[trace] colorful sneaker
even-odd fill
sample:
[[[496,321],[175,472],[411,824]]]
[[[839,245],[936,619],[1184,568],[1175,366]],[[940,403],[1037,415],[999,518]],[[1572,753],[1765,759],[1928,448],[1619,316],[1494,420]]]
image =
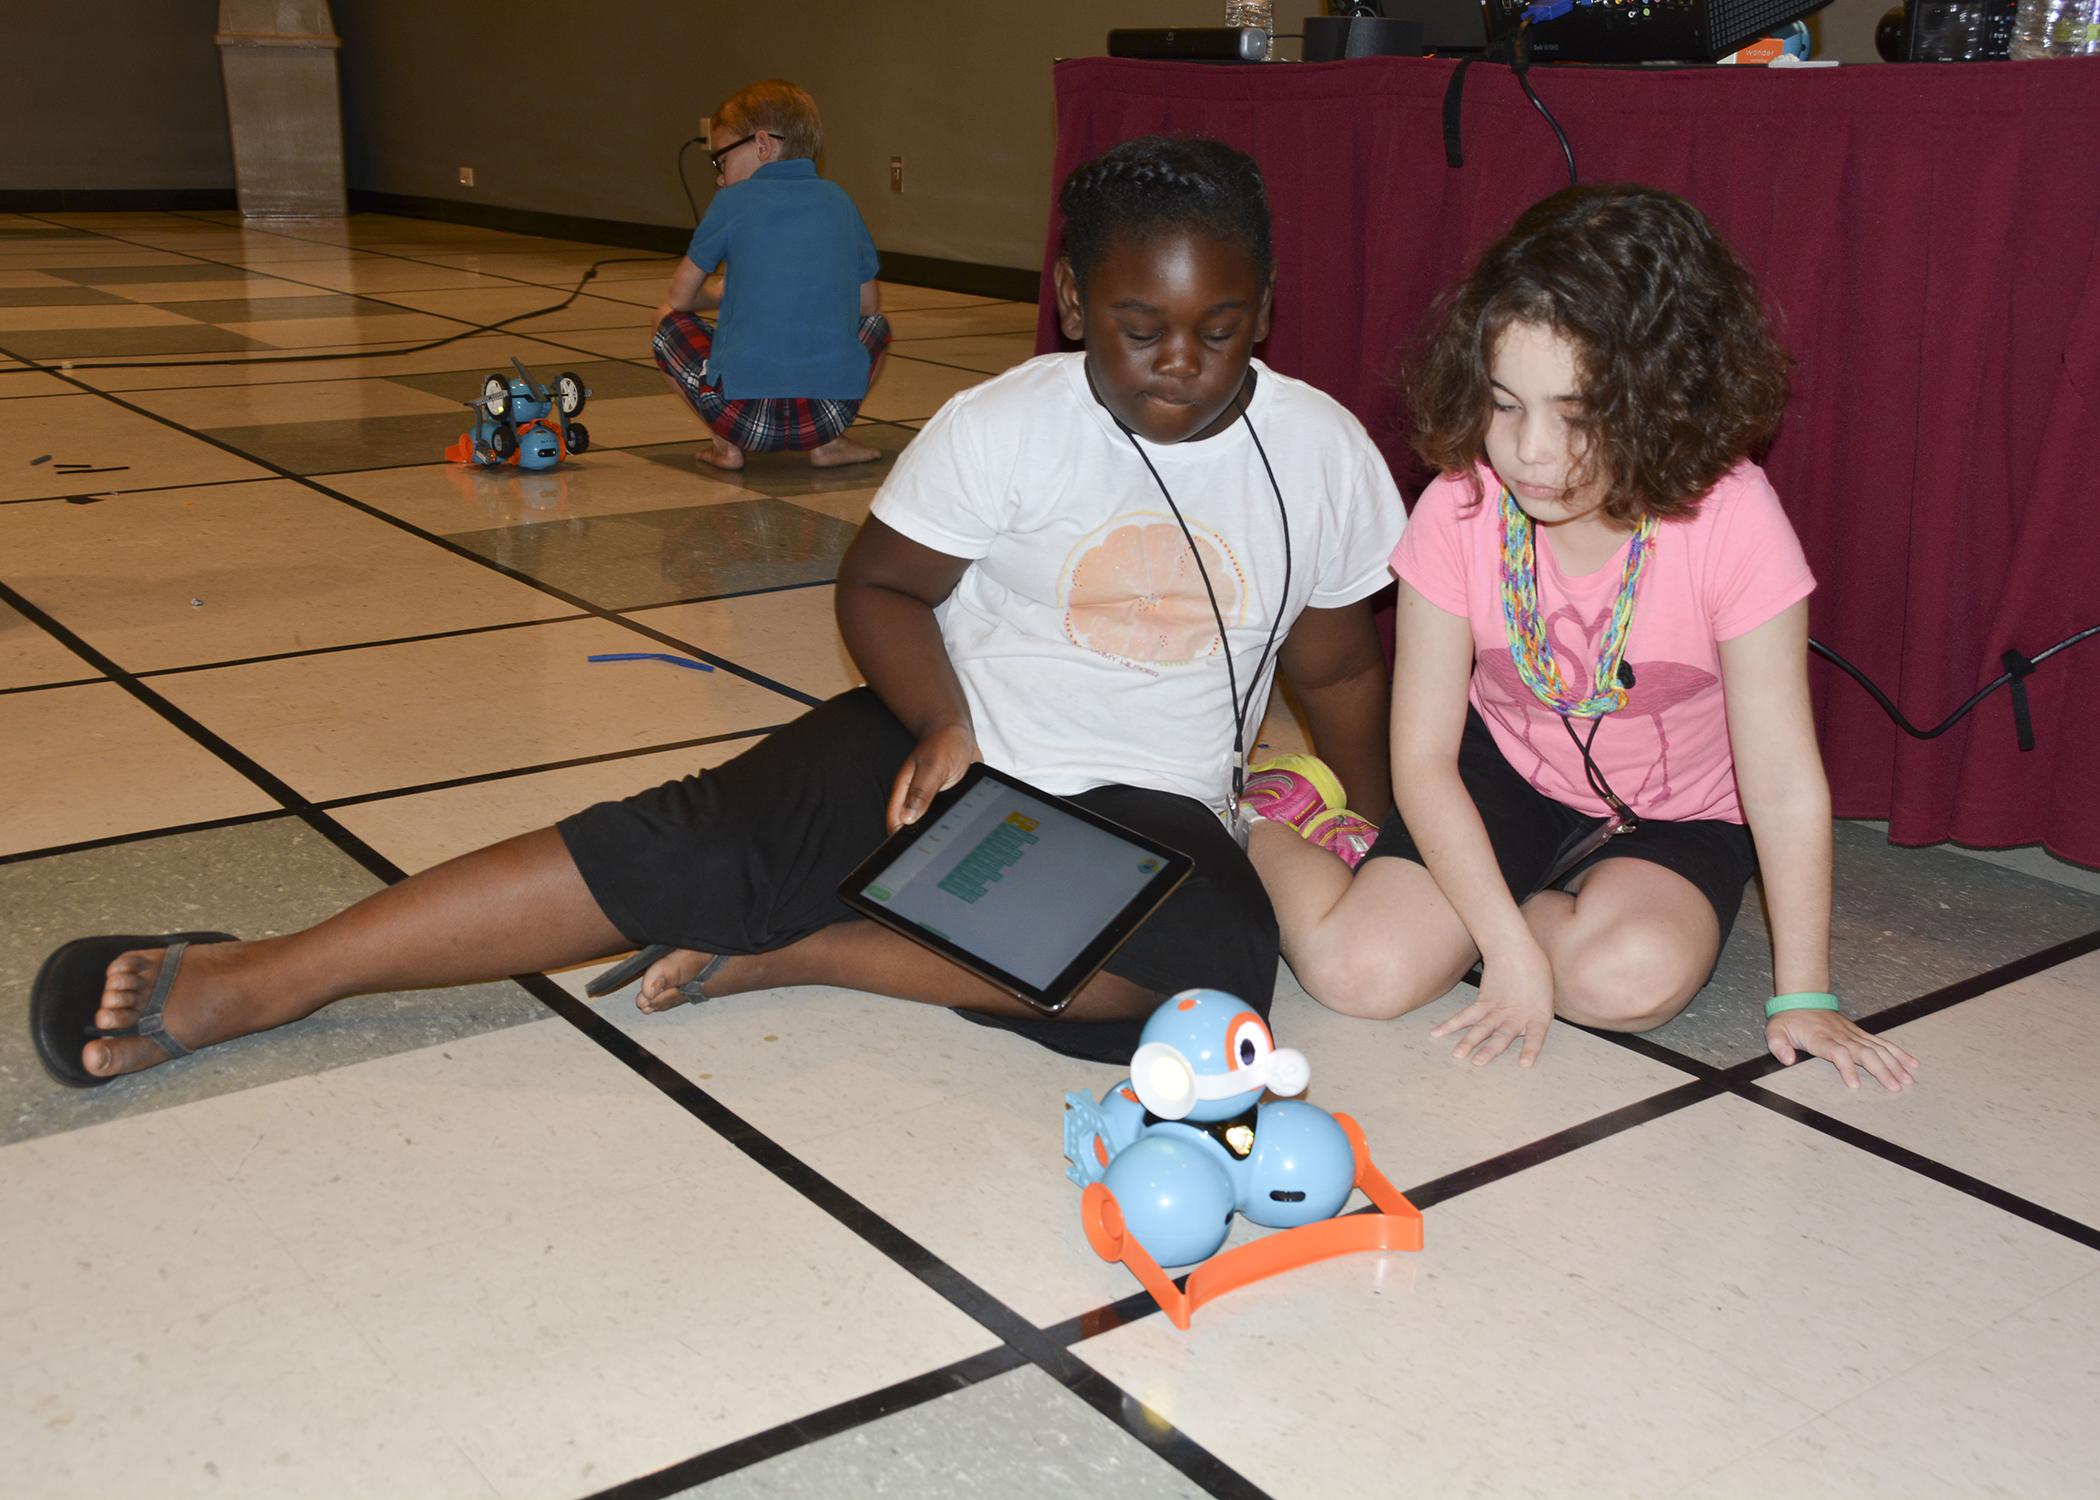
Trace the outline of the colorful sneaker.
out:
[[[1307,841],[1334,854],[1353,870],[1360,864],[1378,837],[1379,827],[1344,808],[1336,808],[1317,814],[1300,830]]]
[[[1324,763],[1312,755],[1292,753],[1281,755],[1251,767],[1243,790],[1242,805],[1251,813],[1302,832],[1315,816],[1343,807],[1346,798],[1341,783]]]

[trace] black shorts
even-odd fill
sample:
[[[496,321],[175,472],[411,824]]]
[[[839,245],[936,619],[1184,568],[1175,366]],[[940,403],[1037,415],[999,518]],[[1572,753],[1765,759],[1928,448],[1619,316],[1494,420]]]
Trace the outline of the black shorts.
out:
[[[885,839],[884,812],[895,775],[915,745],[913,738],[871,690],[861,687],[821,705],[725,764],[616,802],[598,804],[556,824],[579,870],[606,918],[631,942],[671,944],[710,953],[750,954],[777,950],[832,924],[861,918],[837,900],[836,887]],[[1280,944],[1273,911],[1250,862],[1213,811],[1194,799],[1156,790],[1104,785],[1069,799],[1192,856],[1195,870],[1108,961],[1106,971],[1163,996],[1195,985],[1226,990],[1267,1016],[1275,983]],[[964,1014],[970,1019],[1020,1032],[1060,1053],[1099,1061],[1128,1062],[1142,1022],[1090,1023]]]
[[[1511,896],[1521,903],[1542,889],[1562,853],[1604,822],[1543,795],[1507,762],[1478,712],[1469,706],[1459,752],[1459,772],[1481,818]],[[1606,859],[1633,858],[1659,865],[1691,882],[1710,903],[1718,920],[1721,944],[1726,942],[1756,862],[1751,835],[1742,824],[1719,820],[1664,821],[1641,818],[1633,831],[1616,836],[1553,883],[1560,888]],[[1387,819],[1366,858],[1389,856],[1425,863],[1397,812]]]

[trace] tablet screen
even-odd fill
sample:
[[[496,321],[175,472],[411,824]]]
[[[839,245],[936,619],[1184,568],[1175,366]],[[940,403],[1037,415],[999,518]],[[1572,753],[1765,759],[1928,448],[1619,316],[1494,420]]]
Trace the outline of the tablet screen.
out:
[[[980,765],[934,804],[919,822],[901,831],[849,877],[839,892],[847,904],[939,950],[997,984],[1045,1009],[1059,1009],[1187,872],[1190,862],[1177,852],[1065,801]]]

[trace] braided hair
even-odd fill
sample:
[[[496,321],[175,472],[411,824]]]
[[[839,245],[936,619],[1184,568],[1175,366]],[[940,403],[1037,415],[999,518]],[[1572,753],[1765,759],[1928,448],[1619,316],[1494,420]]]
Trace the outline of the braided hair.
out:
[[[1113,243],[1125,236],[1148,239],[1170,231],[1195,231],[1244,246],[1254,260],[1264,285],[1274,268],[1269,207],[1260,170],[1253,158],[1213,139],[1153,135],[1127,141],[1073,170],[1062,188],[1059,204],[1065,223],[1065,254],[1079,288]]]

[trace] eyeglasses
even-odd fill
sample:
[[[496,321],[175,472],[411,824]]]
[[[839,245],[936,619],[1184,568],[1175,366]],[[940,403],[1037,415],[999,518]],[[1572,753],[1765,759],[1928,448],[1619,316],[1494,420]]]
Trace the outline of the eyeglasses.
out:
[[[761,135],[769,132],[757,131],[740,138],[719,150],[709,152],[709,159],[714,170],[719,175],[724,171],[723,164],[726,157],[741,147],[755,140]]]

